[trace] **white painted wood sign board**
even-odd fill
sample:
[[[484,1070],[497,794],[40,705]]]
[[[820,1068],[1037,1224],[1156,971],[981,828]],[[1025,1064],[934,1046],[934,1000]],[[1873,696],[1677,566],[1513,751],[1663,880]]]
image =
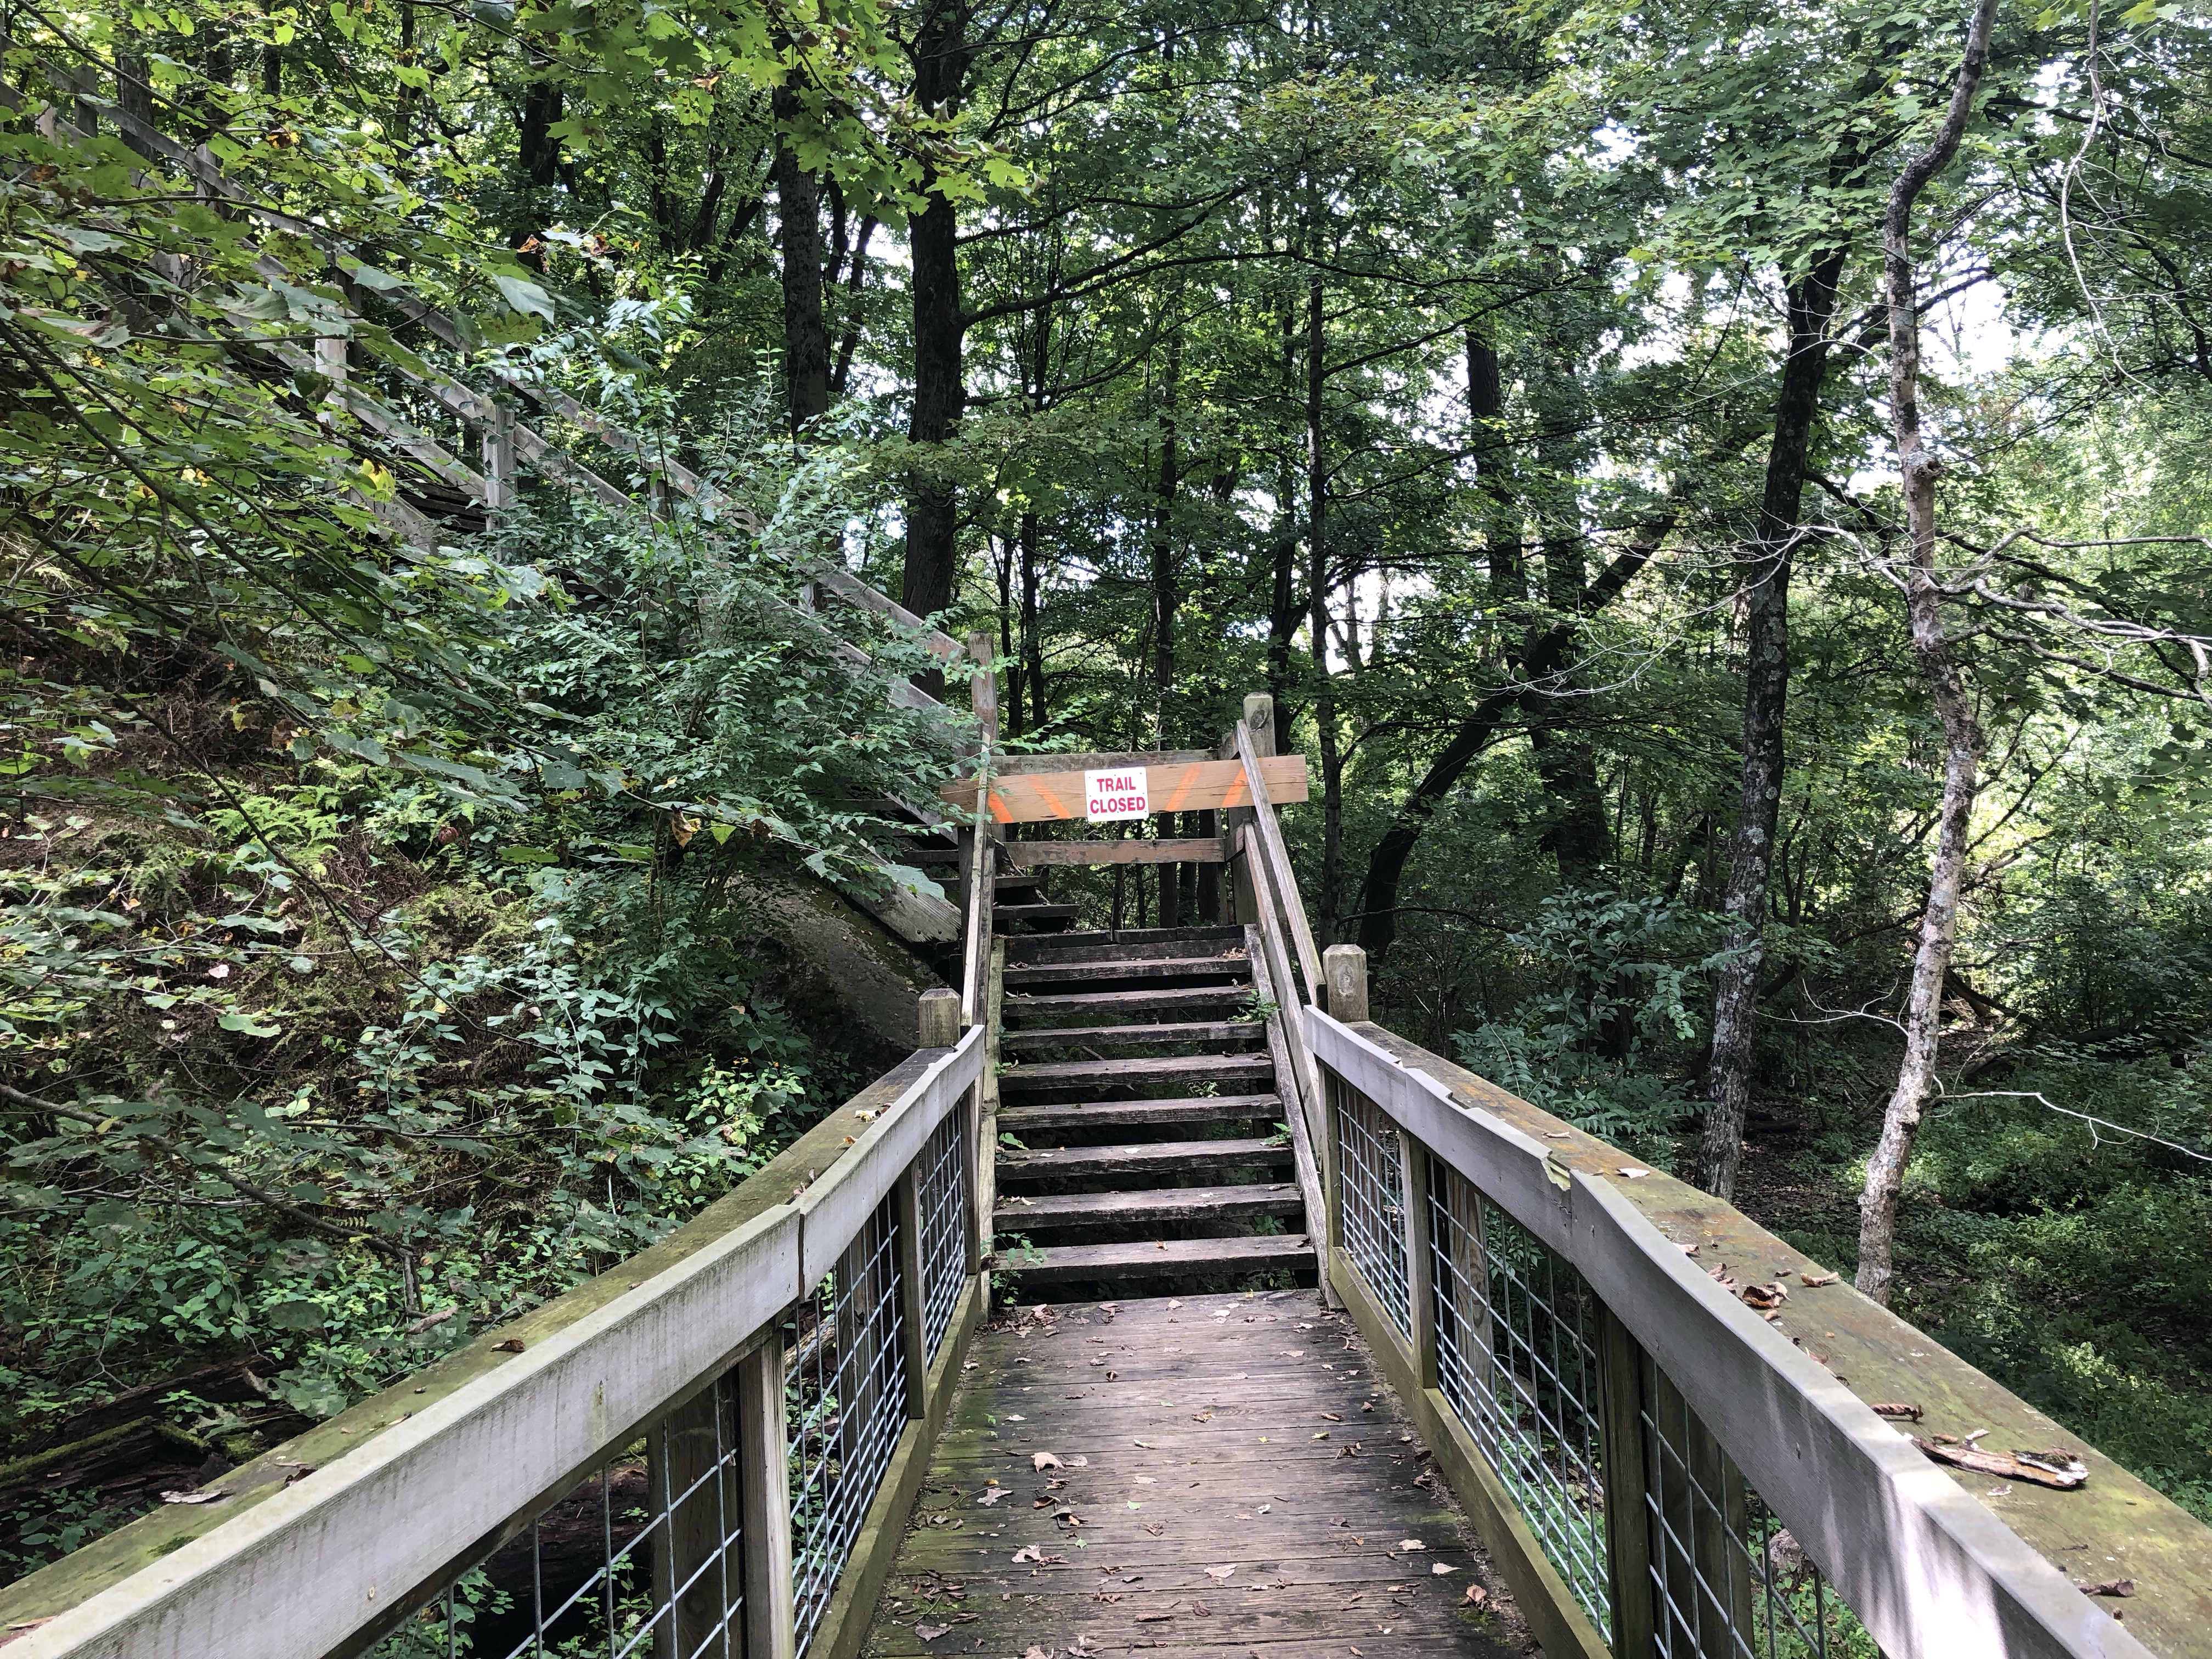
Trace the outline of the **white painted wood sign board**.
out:
[[[1139,767],[1084,773],[1086,819],[1091,822],[1141,819],[1149,816],[1148,768]]]

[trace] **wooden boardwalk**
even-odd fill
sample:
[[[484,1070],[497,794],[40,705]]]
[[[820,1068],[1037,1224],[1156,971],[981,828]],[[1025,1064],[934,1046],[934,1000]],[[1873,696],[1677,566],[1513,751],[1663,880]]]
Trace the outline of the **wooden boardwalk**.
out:
[[[969,1653],[1016,1659],[1165,1652],[1184,1659],[1371,1659],[1440,1654],[1483,1659],[1534,1651],[1520,1620],[1345,1317],[1310,1290],[1030,1308],[979,1333],[864,1652],[878,1659]]]

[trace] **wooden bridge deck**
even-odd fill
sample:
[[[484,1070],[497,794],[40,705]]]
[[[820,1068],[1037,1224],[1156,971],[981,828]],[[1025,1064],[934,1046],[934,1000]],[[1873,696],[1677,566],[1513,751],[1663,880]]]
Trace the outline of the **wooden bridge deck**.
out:
[[[1534,1651],[1515,1610],[1344,1315],[1328,1313],[1308,1290],[1024,1309],[979,1334],[864,1652],[878,1659],[965,1653],[1022,1659],[1164,1651],[1183,1659],[1370,1659],[1433,1654],[1484,1659]]]

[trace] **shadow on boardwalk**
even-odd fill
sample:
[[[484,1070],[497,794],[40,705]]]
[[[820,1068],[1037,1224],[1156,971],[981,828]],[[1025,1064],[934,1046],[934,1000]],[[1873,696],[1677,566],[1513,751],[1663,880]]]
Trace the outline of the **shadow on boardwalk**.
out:
[[[1031,1659],[1164,1650],[1182,1659],[1385,1659],[1388,1655],[1451,1655],[1479,1659],[1534,1651],[1519,1619],[1346,1319],[1306,1291],[1024,1309],[980,1334],[864,1652],[876,1659],[960,1653]]]

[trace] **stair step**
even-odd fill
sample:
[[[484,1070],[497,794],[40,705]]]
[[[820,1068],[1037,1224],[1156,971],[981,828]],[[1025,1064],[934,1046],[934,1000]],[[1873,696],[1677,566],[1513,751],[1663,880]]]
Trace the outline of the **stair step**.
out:
[[[1284,1108],[1279,1096],[1270,1093],[1239,1096],[1194,1097],[1127,1101],[1066,1103],[1002,1107],[997,1115],[999,1128],[1021,1135],[1026,1132],[1070,1127],[1123,1127],[1144,1125],[1284,1121]]]
[[[1026,889],[1042,890],[1044,878],[1041,874],[1030,873],[1001,874],[994,877],[994,891],[1000,892]]]
[[[1010,964],[1005,969],[1005,982],[1009,985],[1231,976],[1249,981],[1250,961],[1241,953],[1234,957],[1183,957],[1135,960]]]
[[[1050,962],[1127,960],[1218,954],[1221,951],[1243,948],[1246,942],[1242,927],[1206,927],[1173,929],[1124,929],[1118,934],[1100,929],[1073,932],[1046,940],[1033,940],[1009,950],[1009,964],[1035,964]]]
[[[1003,1015],[1009,1020],[1054,1016],[1071,1016],[1079,1020],[1121,1014],[1139,1015],[1190,1009],[1224,1009],[1241,1006],[1253,996],[1249,982],[1220,986],[1182,987],[1118,992],[1093,990],[1071,993],[1009,994],[1003,1002]],[[1039,1025],[1025,1025],[1024,1030],[1048,1029]]]
[[[1301,1212],[1304,1203],[1295,1181],[1273,1184],[1129,1189],[1101,1193],[1046,1194],[1000,1201],[994,1212],[994,1226],[1000,1231],[1020,1231],[1028,1228],[1165,1222],[1224,1222],[1267,1215],[1291,1215]]]
[[[1074,904],[1045,903],[1014,904],[996,903],[994,907],[994,921],[1017,921],[1032,923],[1050,921],[1073,921],[1078,914],[1079,907]]]
[[[1247,1273],[1280,1270],[1312,1270],[1316,1264],[1310,1240],[1302,1234],[1274,1237],[1159,1241],[1115,1244],[1066,1245],[989,1257],[987,1266],[994,1270],[1019,1273],[1024,1288],[1034,1283],[1220,1273]]]
[[[1267,1027],[1256,1020],[1171,1024],[1142,1024],[1041,1028],[1003,1031],[1000,1047],[1008,1050],[1050,1048],[1085,1045],[1105,1047],[1139,1044],[1238,1043],[1264,1041]]]
[[[1026,1152],[1001,1150],[996,1156],[999,1181],[1045,1177],[1100,1177],[1291,1164],[1294,1152],[1289,1144],[1268,1139],[1243,1139],[1152,1142],[1087,1147],[1041,1149]]]
[[[1091,1087],[1163,1086],[1273,1078],[1273,1057],[1264,1051],[1257,1054],[1131,1057],[1119,1059],[1031,1063],[1009,1067],[1000,1075],[1002,1094]]]

